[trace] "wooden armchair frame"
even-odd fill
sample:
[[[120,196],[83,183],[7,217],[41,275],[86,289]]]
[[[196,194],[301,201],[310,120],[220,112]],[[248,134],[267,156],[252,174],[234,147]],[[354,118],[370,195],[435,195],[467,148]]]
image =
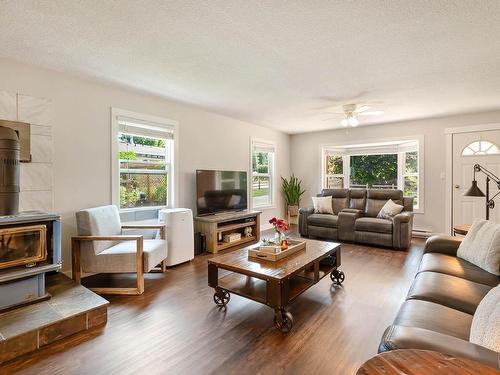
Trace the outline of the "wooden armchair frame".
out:
[[[110,236],[72,236],[72,277],[75,282],[81,284],[81,243],[84,241],[136,241],[136,272],[137,279],[135,288],[112,288],[108,287],[90,288],[93,291],[99,294],[118,295],[141,295],[144,291],[144,269],[143,248],[144,240],[143,235],[114,235]],[[159,229],[161,239],[166,239],[164,225],[122,225],[121,229]],[[152,270],[155,271],[166,272],[166,259],[161,262],[161,268]]]

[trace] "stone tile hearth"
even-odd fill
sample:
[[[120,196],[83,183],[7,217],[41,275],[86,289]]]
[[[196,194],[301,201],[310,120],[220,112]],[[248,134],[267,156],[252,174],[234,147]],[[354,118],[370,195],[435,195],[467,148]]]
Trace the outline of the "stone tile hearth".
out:
[[[77,284],[62,274],[47,275],[47,291],[53,296],[48,300],[8,311],[0,314],[0,363],[2,363],[71,335],[107,323],[107,309],[108,301],[82,286]]]

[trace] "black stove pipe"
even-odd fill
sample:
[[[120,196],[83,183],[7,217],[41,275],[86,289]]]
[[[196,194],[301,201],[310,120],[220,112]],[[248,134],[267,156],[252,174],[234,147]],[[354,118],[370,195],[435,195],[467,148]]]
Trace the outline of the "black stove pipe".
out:
[[[0,216],[13,215],[18,214],[19,207],[20,175],[20,144],[17,132],[9,128],[0,126]]]

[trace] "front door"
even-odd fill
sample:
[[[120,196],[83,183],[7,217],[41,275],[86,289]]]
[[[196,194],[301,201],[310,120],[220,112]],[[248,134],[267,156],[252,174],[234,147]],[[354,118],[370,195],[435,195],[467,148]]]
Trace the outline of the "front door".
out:
[[[470,187],[473,179],[473,165],[479,164],[487,169],[497,176],[500,176],[500,130],[487,131],[453,134],[453,225],[462,224],[471,224],[474,218],[485,218],[486,214],[486,199],[483,197],[467,197],[463,195]],[[500,194],[496,202],[499,205],[490,211],[490,220],[500,223]],[[485,195],[486,193],[486,176],[481,172],[477,172],[476,179],[479,187]],[[490,197],[494,196],[499,190],[493,180],[490,184]]]

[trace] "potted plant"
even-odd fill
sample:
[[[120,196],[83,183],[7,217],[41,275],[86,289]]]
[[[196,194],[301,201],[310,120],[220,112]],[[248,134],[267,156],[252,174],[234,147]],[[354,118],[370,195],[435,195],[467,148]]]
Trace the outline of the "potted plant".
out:
[[[282,189],[285,200],[287,205],[287,209],[289,220],[289,222],[291,217],[297,217],[298,215],[300,199],[305,192],[301,187],[301,180],[300,180],[292,174],[289,179],[281,177],[282,181]]]

